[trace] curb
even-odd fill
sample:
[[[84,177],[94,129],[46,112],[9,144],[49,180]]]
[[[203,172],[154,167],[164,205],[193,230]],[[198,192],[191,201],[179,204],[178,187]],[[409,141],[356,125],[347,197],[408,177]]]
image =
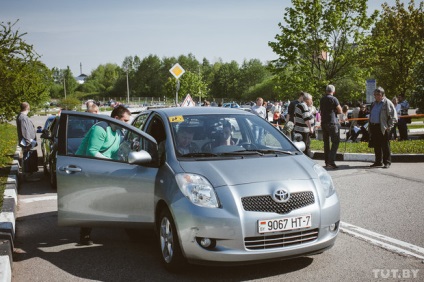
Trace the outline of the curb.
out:
[[[369,154],[347,153],[338,153],[336,156],[336,161],[356,161],[375,162],[375,154]],[[424,162],[424,154],[391,154],[391,162],[400,162],[409,163]],[[323,151],[313,151],[313,155],[312,159],[319,160],[325,160]]]
[[[4,193],[3,206],[0,213],[0,282],[11,282],[12,273],[13,253],[14,245],[16,213],[19,178],[19,159],[21,148],[17,146],[9,176],[8,176]]]

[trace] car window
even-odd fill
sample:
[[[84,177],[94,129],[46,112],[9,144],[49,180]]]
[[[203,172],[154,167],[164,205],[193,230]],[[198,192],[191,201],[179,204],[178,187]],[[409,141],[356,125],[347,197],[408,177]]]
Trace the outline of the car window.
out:
[[[128,162],[128,156],[130,152],[136,152],[143,150],[149,152],[153,158],[156,154],[156,144],[137,133],[115,122],[83,116],[74,116],[70,115],[67,122],[66,143],[66,155],[87,158],[93,158],[102,159],[110,161]]]
[[[143,113],[136,117],[132,123],[133,126],[141,130],[145,123],[149,114],[147,113]]]

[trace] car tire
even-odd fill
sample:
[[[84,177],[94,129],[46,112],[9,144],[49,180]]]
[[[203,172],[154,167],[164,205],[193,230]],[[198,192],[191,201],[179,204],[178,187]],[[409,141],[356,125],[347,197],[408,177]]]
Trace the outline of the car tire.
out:
[[[183,255],[180,247],[179,240],[174,222],[171,214],[168,209],[165,209],[160,212],[159,220],[157,224],[158,227],[159,243],[161,254],[161,258],[162,262],[167,270],[171,272],[178,272],[184,269],[187,265],[187,261]]]

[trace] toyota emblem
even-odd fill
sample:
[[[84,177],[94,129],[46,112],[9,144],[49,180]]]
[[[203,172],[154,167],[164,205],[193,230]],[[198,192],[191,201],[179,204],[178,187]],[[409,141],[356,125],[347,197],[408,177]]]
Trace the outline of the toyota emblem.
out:
[[[283,189],[279,189],[275,191],[273,195],[273,199],[277,202],[281,203],[286,202],[288,201],[290,197],[290,193],[287,190]]]

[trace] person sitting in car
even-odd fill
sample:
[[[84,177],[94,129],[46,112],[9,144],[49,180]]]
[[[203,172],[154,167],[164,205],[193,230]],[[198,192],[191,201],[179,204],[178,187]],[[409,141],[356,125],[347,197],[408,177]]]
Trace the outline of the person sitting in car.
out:
[[[222,133],[217,140],[216,139],[213,145],[214,145],[214,147],[229,145],[235,145],[236,143],[232,137],[232,126],[230,122],[229,121],[225,121],[223,125],[223,129]]]
[[[237,143],[237,139],[232,137],[233,128],[230,122],[226,120],[223,124],[223,128],[218,137],[212,142],[206,144],[203,148],[203,150],[207,152],[211,152],[213,148],[215,148],[221,146],[227,146],[236,145]]]
[[[176,151],[181,155],[183,155],[191,153],[195,153],[200,151],[196,143],[192,142],[193,140],[194,134],[195,132],[193,127],[185,126],[181,126],[181,124],[178,128],[176,138]]]

